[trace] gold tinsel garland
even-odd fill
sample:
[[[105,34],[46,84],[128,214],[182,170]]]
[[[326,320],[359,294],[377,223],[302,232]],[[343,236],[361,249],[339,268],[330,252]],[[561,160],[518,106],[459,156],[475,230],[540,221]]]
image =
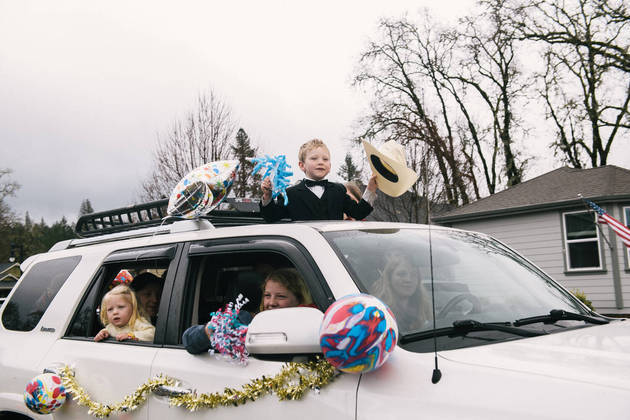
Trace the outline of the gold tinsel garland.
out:
[[[190,411],[194,411],[202,408],[214,408],[220,406],[237,406],[250,401],[254,401],[268,394],[275,393],[280,400],[300,400],[308,389],[317,391],[334,379],[336,372],[335,368],[322,358],[308,363],[286,363],[278,374],[272,377],[263,376],[252,380],[246,384],[242,385],[241,389],[225,388],[223,392],[197,394],[193,393],[170,397],[168,402],[173,406],[184,407]],[[113,412],[126,412],[135,410],[146,401],[147,394],[161,386],[172,386],[176,384],[176,379],[160,375],[150,379],[117,404],[105,404],[93,401],[87,392],[78,384],[70,367],[64,366],[61,370],[60,375],[67,392],[72,394],[73,400],[79,405],[88,407],[88,413],[99,418],[107,417]]]
[[[88,413],[98,418],[108,417],[113,412],[126,412],[133,411],[146,401],[147,394],[161,386],[166,385],[171,386],[175,384],[176,380],[160,375],[150,379],[146,382],[138,387],[133,393],[124,397],[121,402],[114,404],[106,404],[93,401],[90,396],[78,383],[71,368],[67,365],[60,369],[60,376],[67,393],[71,394],[74,401],[79,405],[88,407]]]

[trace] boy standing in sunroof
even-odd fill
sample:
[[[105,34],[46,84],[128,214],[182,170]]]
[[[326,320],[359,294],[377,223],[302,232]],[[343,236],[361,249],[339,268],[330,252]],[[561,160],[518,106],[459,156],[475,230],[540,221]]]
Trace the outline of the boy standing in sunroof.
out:
[[[375,201],[377,184],[375,174],[371,177],[361,200],[357,203],[347,195],[345,187],[341,184],[325,180],[331,169],[330,154],[324,142],[318,139],[313,139],[302,145],[299,151],[299,167],[305,174],[305,179],[290,187],[286,191],[288,198],[288,206],[283,206],[283,197],[278,197],[277,202],[271,199],[272,187],[269,178],[265,178],[261,185],[263,192],[261,207],[261,214],[267,222],[273,222],[286,218],[294,221],[317,220],[343,220],[344,213],[358,220],[364,219],[373,209],[372,205]]]

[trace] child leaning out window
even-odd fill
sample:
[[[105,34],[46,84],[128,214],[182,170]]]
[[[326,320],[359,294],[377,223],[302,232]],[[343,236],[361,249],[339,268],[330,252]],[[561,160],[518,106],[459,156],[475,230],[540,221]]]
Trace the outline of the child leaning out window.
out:
[[[94,341],[100,341],[110,337],[114,337],[119,341],[129,340],[142,341],[153,341],[155,331],[155,327],[147,320],[138,314],[138,306],[135,294],[127,285],[118,285],[104,295],[102,300],[100,314],[101,321],[105,327],[94,337]]]

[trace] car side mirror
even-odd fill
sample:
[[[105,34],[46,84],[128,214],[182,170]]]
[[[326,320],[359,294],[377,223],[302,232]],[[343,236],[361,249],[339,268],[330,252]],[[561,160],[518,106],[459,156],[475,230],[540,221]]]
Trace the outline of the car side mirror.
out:
[[[294,308],[284,308],[264,311],[256,315],[249,325],[246,337],[246,347],[248,352],[253,355],[260,354],[305,354],[322,353],[319,338],[319,331],[324,315],[320,310],[308,307],[296,307]]]

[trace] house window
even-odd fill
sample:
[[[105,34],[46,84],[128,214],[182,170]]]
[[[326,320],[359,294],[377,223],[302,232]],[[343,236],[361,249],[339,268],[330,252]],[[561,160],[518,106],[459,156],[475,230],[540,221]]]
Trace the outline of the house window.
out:
[[[594,213],[584,211],[580,212],[563,213],[566,267],[570,270],[589,270],[602,268],[599,241],[599,233],[596,226]]]

